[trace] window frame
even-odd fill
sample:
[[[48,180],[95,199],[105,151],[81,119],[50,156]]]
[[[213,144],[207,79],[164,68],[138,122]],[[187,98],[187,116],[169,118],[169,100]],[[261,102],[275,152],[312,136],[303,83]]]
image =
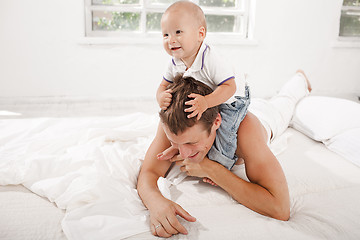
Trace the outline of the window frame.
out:
[[[353,42],[357,43],[360,42],[360,36],[356,37],[350,36],[340,36],[340,29],[341,19],[342,11],[349,11],[353,10],[359,12],[360,14],[360,6],[347,6],[342,4],[340,12],[340,16],[338,28],[338,32],[337,37],[338,35],[338,40],[341,42]]]
[[[149,12],[153,13],[162,12],[167,8],[167,5],[163,5],[157,6],[149,3],[149,0],[139,0],[141,4],[128,4],[125,6],[110,6],[92,5],[91,0],[83,0],[84,8],[84,30],[82,39],[80,40],[80,44],[137,44],[141,43],[158,44],[162,37],[160,32],[146,32],[146,13]],[[256,45],[257,43],[253,38],[255,4],[255,0],[240,0],[240,3],[244,5],[233,8],[226,9],[219,7],[201,7],[206,15],[237,15],[237,27],[244,33],[238,32],[208,32],[206,39],[212,43],[217,44],[229,44]],[[92,11],[99,10],[136,12],[140,12],[140,27],[139,31],[133,32],[117,32],[95,31],[92,30]],[[191,0],[198,4],[199,0]],[[244,17],[244,21],[240,20]]]

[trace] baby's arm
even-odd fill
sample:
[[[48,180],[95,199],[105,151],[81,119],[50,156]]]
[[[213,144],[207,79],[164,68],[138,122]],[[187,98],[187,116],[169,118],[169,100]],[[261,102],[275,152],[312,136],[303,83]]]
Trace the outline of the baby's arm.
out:
[[[172,97],[171,92],[172,92],[171,89],[166,90],[167,86],[171,83],[163,79],[159,86],[156,94],[156,98],[159,105],[161,109],[166,110],[169,105],[170,105]]]
[[[176,148],[172,146],[171,146],[165,150],[157,155],[158,160],[169,160],[175,156],[175,155],[179,154],[179,150]]]
[[[188,118],[194,117],[194,116],[198,115],[197,119],[199,120],[200,119],[203,112],[208,108],[210,108],[221,104],[228,100],[236,91],[236,87],[235,78],[231,78],[217,87],[211,94],[204,96],[197,94],[192,93],[187,97],[195,99],[185,102],[186,105],[193,105],[190,107],[185,109],[185,112],[192,112],[192,113],[188,115]]]

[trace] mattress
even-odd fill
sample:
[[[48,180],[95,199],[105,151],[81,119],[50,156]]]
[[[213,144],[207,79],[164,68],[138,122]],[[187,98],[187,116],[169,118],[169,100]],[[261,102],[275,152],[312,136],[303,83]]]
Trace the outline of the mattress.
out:
[[[153,137],[158,123],[158,116],[139,113],[115,117],[7,119],[0,121],[0,239],[158,239],[150,234],[148,214],[136,192],[136,180],[145,152]],[[179,204],[198,219],[193,224],[180,219],[190,234],[174,236],[170,239],[360,239],[360,168],[343,157],[329,150],[324,144],[313,140],[294,129],[288,128],[282,137],[282,143],[286,141],[286,149],[277,155],[285,173],[289,187],[291,204],[291,216],[289,221],[281,221],[266,217],[252,211],[235,201],[222,189],[205,183],[194,177],[185,177],[174,167],[166,179],[159,179],[159,185],[164,195]],[[234,166],[234,173],[246,180],[244,165]]]

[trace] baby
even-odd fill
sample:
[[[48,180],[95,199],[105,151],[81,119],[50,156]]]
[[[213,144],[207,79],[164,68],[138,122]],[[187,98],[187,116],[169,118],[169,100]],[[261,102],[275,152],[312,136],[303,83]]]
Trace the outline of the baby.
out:
[[[191,77],[208,85],[214,90],[211,94],[204,96],[192,93],[188,97],[190,100],[184,103],[190,106],[184,110],[189,113],[188,118],[195,117],[199,120],[206,109],[220,105],[220,112],[222,119],[221,127],[217,130],[217,134],[215,142],[208,154],[209,159],[213,160],[218,162],[230,170],[237,160],[235,153],[237,145],[237,131],[240,123],[246,115],[248,106],[250,102],[249,90],[247,86],[245,88],[245,97],[235,96],[236,86],[234,74],[231,67],[222,59],[217,54],[214,49],[204,42],[207,30],[205,16],[201,8],[197,5],[188,1],[178,1],[171,5],[164,13],[161,20],[161,26],[163,38],[163,46],[166,51],[172,58],[167,70],[157,91],[157,100],[161,109],[166,110],[171,103],[172,96],[171,90],[167,88],[179,74],[184,77]],[[163,160],[167,160],[173,157],[178,152],[176,148],[171,147],[158,155],[158,159]]]

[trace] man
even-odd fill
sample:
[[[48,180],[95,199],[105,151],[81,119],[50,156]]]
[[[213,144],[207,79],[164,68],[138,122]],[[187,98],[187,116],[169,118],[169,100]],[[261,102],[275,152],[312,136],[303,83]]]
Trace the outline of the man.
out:
[[[266,115],[259,112],[260,120],[253,114],[249,112],[242,121],[237,133],[237,147],[236,154],[239,158],[238,163],[245,163],[247,176],[250,182],[245,181],[237,176],[220,164],[209,159],[206,155],[216,139],[216,131],[220,126],[222,119],[216,107],[206,110],[200,120],[193,118],[187,118],[185,110],[187,98],[191,93],[206,95],[213,91],[207,86],[191,78],[180,79],[170,86],[173,95],[171,104],[167,109],[160,112],[160,123],[155,137],[146,154],[144,162],[139,175],[137,188],[140,197],[150,213],[150,226],[152,234],[162,237],[169,237],[177,233],[187,234],[187,230],[180,224],[176,217],[178,215],[191,222],[197,220],[187,212],[179,205],[174,202],[163,197],[157,186],[157,181],[160,176],[164,177],[173,162],[181,166],[181,171],[185,172],[190,176],[194,176],[206,179],[222,188],[227,192],[237,201],[247,207],[263,215],[286,221],[290,215],[289,193],[284,173],[278,161],[269,148],[268,143],[273,137],[281,134],[286,128],[291,118],[296,103],[311,90],[309,82],[302,71],[298,72],[281,90],[279,96],[271,100],[264,109],[271,110],[271,114]],[[157,155],[170,147],[178,149],[179,154],[168,161],[161,161],[157,159]],[[270,119],[274,116],[280,119]]]

